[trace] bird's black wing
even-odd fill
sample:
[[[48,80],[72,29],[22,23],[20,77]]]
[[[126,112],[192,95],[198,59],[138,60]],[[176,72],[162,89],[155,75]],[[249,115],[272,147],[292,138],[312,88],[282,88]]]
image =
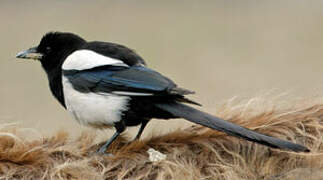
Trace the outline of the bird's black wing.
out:
[[[120,95],[135,96],[163,96],[176,95],[181,96],[194,92],[179,88],[178,88],[174,82],[157,72],[151,69],[147,68],[143,66],[130,66],[132,67],[119,66],[107,65],[105,66],[96,67],[91,69],[78,71],[79,70],[63,70],[63,74],[67,78],[74,88],[80,91],[87,92],[108,93],[112,93]]]

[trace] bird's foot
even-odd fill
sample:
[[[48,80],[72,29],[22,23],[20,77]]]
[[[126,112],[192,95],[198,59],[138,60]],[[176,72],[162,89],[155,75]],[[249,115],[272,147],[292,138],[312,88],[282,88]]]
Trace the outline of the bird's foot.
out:
[[[108,157],[112,157],[115,156],[111,153],[108,153],[106,152],[107,148],[105,148],[104,146],[100,148],[96,151],[96,155],[101,155],[99,156],[103,155]]]
[[[104,151],[103,152],[99,150],[97,151],[96,151],[95,155],[104,156],[109,157],[113,157],[115,156],[111,153],[108,153]]]
[[[111,153],[106,153],[96,152],[96,156],[97,155],[108,157],[113,157],[115,156]]]

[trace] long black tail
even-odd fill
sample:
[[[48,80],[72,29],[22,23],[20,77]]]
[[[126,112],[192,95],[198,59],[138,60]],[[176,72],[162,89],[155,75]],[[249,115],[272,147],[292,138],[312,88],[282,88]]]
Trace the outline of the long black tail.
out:
[[[204,126],[220,131],[224,132],[230,135],[243,138],[247,140],[268,146],[274,148],[286,149],[291,150],[297,152],[307,152],[311,151],[308,148],[298,144],[293,143],[276,138],[261,134],[251,130],[221,119],[204,112],[200,111],[189,106],[181,103],[173,102],[175,103],[160,104],[156,104],[156,106],[172,114],[177,117],[181,117],[186,119],[190,121]]]

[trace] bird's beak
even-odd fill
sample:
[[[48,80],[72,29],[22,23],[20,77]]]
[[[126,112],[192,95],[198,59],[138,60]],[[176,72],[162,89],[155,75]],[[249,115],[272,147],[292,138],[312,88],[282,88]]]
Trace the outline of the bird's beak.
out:
[[[41,60],[41,59],[43,55],[41,53],[37,52],[37,47],[32,47],[34,48],[31,48],[27,50],[19,52],[16,56],[16,58],[31,59],[37,60]]]

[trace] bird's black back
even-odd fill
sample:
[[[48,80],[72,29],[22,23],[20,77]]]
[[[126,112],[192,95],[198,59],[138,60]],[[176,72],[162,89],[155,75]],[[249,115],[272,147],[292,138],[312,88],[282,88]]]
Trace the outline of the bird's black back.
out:
[[[114,43],[109,42],[105,42],[93,41],[94,42],[89,42],[85,44],[84,45],[81,49],[85,49],[94,51],[105,56],[120,60],[121,60],[126,64],[130,66],[143,64],[141,65],[146,65],[145,61],[133,50],[132,50],[125,46]]]

